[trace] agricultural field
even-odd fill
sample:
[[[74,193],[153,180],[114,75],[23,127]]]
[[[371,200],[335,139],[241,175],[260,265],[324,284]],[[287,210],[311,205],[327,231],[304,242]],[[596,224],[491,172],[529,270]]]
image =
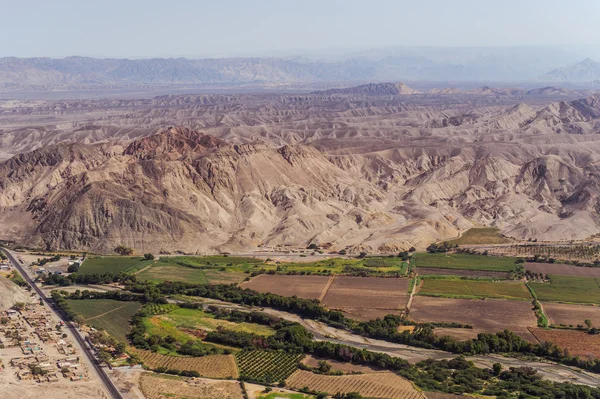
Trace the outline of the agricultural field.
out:
[[[140,270],[150,265],[156,261],[152,260],[147,260],[141,257],[132,257],[110,256],[105,257],[88,257],[82,264],[78,272],[80,274],[96,274],[109,273],[118,274],[122,272],[132,273]]]
[[[464,399],[465,397],[466,396],[460,395],[450,394],[438,392],[424,392],[425,397],[428,399]]]
[[[298,369],[298,364],[304,355],[295,354],[279,351],[249,350],[251,351],[241,351],[236,354],[236,358],[239,370],[239,374],[255,380],[263,380],[267,382],[275,382],[284,380]]]
[[[199,284],[223,284],[240,283],[248,276],[243,273],[231,271],[222,271],[218,269],[199,269],[177,265],[170,265],[157,263],[137,274],[136,277],[139,281],[148,281],[158,283],[165,281],[181,281]]]
[[[146,350],[131,348],[129,351],[138,356],[145,366],[151,369],[156,369],[160,367],[177,370],[186,371],[197,371],[202,377],[211,378],[238,378],[238,372],[233,355],[209,355],[201,357],[168,356]]]
[[[67,300],[69,308],[75,313],[83,317],[86,324],[97,329],[103,329],[110,335],[122,342],[127,342],[127,335],[130,330],[130,321],[135,314],[141,307],[140,302],[127,302],[103,299],[87,299],[85,300]]]
[[[454,322],[471,325],[474,332],[485,332],[494,333],[507,328],[526,339],[533,340],[532,334],[526,328],[538,326],[530,301],[521,301],[490,299],[483,300],[440,298],[421,296],[415,296],[410,311],[410,319],[417,322]],[[448,331],[457,330],[456,340],[464,336],[464,329],[445,329],[446,335],[454,336]]]
[[[366,397],[373,398],[398,399],[422,399],[421,393],[416,390],[410,382],[399,376],[390,372],[382,372],[367,374],[335,376],[316,374],[302,370],[298,370],[286,380],[286,384],[290,387],[297,389],[307,387],[312,390],[320,392],[326,392],[330,394],[356,392]]]
[[[548,341],[568,350],[573,355],[578,355],[583,358],[600,358],[600,335],[591,335],[584,331],[534,328],[536,329],[530,329],[534,336],[541,342]]]
[[[420,267],[474,270],[508,272],[514,270],[515,266],[515,258],[504,257],[477,255],[453,253],[415,253],[413,258],[418,270]]]
[[[452,240],[448,241],[449,244],[467,245],[490,244],[504,244],[512,241],[502,236],[498,228],[487,228],[472,228],[464,232],[459,238]]]
[[[343,274],[348,267],[359,269],[365,269],[370,271],[406,273],[407,267],[407,263],[400,258],[396,257],[378,256],[370,256],[362,259],[350,258],[332,258],[311,262],[281,262],[275,266],[283,272],[293,271],[317,273],[325,271],[335,274]]]
[[[422,276],[432,275],[447,276],[451,276],[473,278],[481,278],[506,279],[510,278],[510,273],[504,272],[477,270],[452,269],[438,268],[422,267],[418,267],[418,274]]]
[[[600,278],[600,268],[584,267],[566,264],[534,263],[527,262],[525,268],[532,272],[553,275],[588,277],[595,277]]]
[[[358,320],[370,320],[390,314],[398,314],[406,305],[408,298],[409,279],[400,278],[361,277],[341,276],[335,276],[321,303],[331,309],[339,309],[349,316]]]
[[[429,278],[424,278],[421,287],[419,288],[418,295],[454,298],[491,298],[517,300],[532,300],[531,294],[523,282],[498,282],[455,279]]]
[[[247,399],[315,399],[315,396],[292,391],[288,389],[277,387],[270,387],[271,392],[265,392],[266,386],[252,383],[244,382],[244,386],[247,393]]]
[[[241,287],[255,290],[263,293],[267,292],[284,296],[295,296],[308,299],[317,299],[321,298],[322,294],[327,287],[330,277],[328,276],[323,276],[279,275],[275,275],[263,274],[255,277],[249,281],[242,283]]]
[[[274,330],[267,326],[251,323],[237,323],[226,320],[216,319],[212,314],[204,312],[201,310],[182,308],[177,308],[165,314],[160,314],[149,317],[144,320],[147,330],[150,335],[157,335],[164,336],[171,335],[180,342],[184,342],[202,337],[207,331],[215,331],[219,326],[227,330],[252,333],[264,336],[268,336],[274,334]]]
[[[183,398],[206,399],[242,399],[244,396],[239,382],[235,381],[211,380],[209,379],[197,378],[191,381],[181,377],[169,375],[147,373],[143,373],[140,377],[139,384],[140,388],[146,399]]]
[[[585,325],[585,320],[588,319],[592,321],[593,326],[600,327],[600,310],[598,307],[590,305],[577,305],[545,302],[541,302],[545,314],[549,320],[549,325],[566,326],[570,326]]]
[[[373,367],[364,365],[360,365],[347,362],[342,362],[326,358],[321,358],[310,355],[307,355],[302,361],[302,363],[308,366],[316,368],[319,366],[319,361],[325,360],[331,367],[331,371],[339,371],[343,373],[371,373],[381,371]]]
[[[499,245],[482,246],[477,249],[488,250],[490,254],[499,254],[518,257],[531,257],[537,254],[546,258],[553,258],[557,260],[575,260],[587,262],[593,262],[600,257],[600,244],[584,244],[562,245],[535,243],[529,243],[525,244]]]
[[[572,303],[595,304],[600,304],[600,278],[584,277],[567,276],[549,275],[550,283],[528,283],[533,290],[540,301]]]

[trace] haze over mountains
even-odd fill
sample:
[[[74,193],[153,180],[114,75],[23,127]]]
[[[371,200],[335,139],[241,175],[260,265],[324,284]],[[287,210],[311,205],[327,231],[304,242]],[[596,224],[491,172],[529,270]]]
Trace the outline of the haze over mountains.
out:
[[[600,97],[552,87],[523,91],[485,87],[474,91],[448,89],[433,93],[404,94],[411,89],[404,84],[386,83],[308,94],[183,95],[134,100],[7,101],[0,103],[0,152],[11,158],[0,164],[0,238],[40,247],[108,252],[121,243],[140,251],[157,250],[205,253],[222,251],[241,252],[263,245],[305,246],[312,242],[352,251],[393,252],[415,246],[421,249],[436,240],[452,238],[473,225],[497,226],[508,236],[525,239],[552,240],[584,239],[599,233]]]
[[[590,59],[574,67],[569,67],[584,58],[555,47],[396,47],[350,53],[333,57],[238,58],[188,59],[183,58],[155,59],[99,59],[84,57],[69,57],[61,59],[0,57],[0,90],[38,90],[67,89],[75,87],[119,87],[131,85],[202,84],[230,84],[254,83],[284,85],[303,83],[357,81],[394,81],[399,80],[441,82],[507,82],[546,81],[583,82],[588,83],[597,79],[597,68]]]

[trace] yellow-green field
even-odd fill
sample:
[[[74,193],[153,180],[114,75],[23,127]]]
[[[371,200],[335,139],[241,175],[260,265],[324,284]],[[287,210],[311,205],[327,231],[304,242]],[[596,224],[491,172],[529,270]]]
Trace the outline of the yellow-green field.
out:
[[[524,283],[518,282],[500,282],[480,281],[457,279],[424,279],[418,294],[428,296],[434,296],[456,298],[492,298],[518,300],[532,300],[531,294]]]
[[[266,262],[250,257],[216,256],[198,257],[178,256],[176,257],[164,257],[154,263],[151,267],[147,268],[136,274],[136,278],[141,281],[149,281],[158,283],[164,281],[182,281],[201,284],[223,284],[240,283],[253,272],[266,271],[276,271],[280,273],[292,272],[314,274],[339,274],[345,272],[358,271],[407,274],[407,263],[396,257],[370,257],[363,259],[332,258],[313,262]]]
[[[510,240],[502,236],[499,229],[493,227],[487,228],[472,228],[464,232],[459,238],[452,240],[447,242],[451,244],[465,245],[488,244],[500,244],[512,242]]]
[[[528,283],[533,290],[540,301],[592,304],[600,304],[600,278],[567,276],[550,275],[550,283]]]
[[[164,337],[170,335],[180,342],[199,338],[193,334],[198,330],[213,331],[220,327],[228,330],[252,333],[264,336],[269,336],[274,334],[274,330],[267,326],[251,323],[235,323],[230,321],[219,319],[215,319],[213,315],[199,310],[183,308],[178,308],[166,314],[152,316],[145,319],[145,324],[147,329],[147,333],[151,335],[159,335]]]
[[[454,253],[415,253],[413,258],[417,267],[427,267],[455,269],[474,270],[509,272],[515,269],[515,258],[507,257],[488,256]]]

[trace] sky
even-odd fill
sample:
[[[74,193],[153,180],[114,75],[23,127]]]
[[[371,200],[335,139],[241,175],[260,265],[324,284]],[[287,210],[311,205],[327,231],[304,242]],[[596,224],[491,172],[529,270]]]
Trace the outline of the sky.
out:
[[[138,58],[143,57],[189,57],[251,55],[287,55],[311,52],[322,53],[397,46],[505,46],[557,45],[582,49],[600,46],[600,0],[410,0],[278,0],[104,0],[98,1],[76,0],[0,0],[0,56],[30,57],[35,56],[63,57],[74,55],[100,57]]]

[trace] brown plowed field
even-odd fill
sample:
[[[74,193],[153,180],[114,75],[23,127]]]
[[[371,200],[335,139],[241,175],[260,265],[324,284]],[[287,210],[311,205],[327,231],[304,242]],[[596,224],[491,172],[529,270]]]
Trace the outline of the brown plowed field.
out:
[[[590,319],[595,327],[600,327],[600,310],[598,307],[589,305],[578,305],[542,302],[542,306],[547,317],[548,317],[550,324],[570,326],[584,325],[586,319]]]
[[[238,370],[233,355],[211,355],[199,357],[168,356],[145,350],[135,349],[130,350],[137,355],[148,368],[155,369],[159,367],[165,367],[168,369],[173,369],[185,371],[197,371],[202,377],[213,378],[227,378],[229,377],[238,378]]]
[[[332,376],[316,374],[306,371],[298,370],[288,378],[286,382],[288,386],[298,389],[305,387],[315,391],[324,392],[331,394],[356,392],[366,397],[393,399],[420,399],[424,397],[422,394],[415,390],[411,383],[403,378],[391,372],[385,372],[369,374],[338,376]]]
[[[363,320],[373,319],[384,316],[387,314],[398,314],[405,306],[408,299],[408,290],[409,280],[397,278],[360,277],[340,276],[336,276],[331,286],[327,292],[322,302],[326,306],[332,309],[339,309],[356,319]]]
[[[532,272],[553,275],[588,277],[600,277],[600,268],[582,267],[572,265],[562,264],[536,263],[526,263],[526,269]]]
[[[141,375],[139,384],[142,392],[147,399],[191,398],[200,399],[212,399],[216,398],[225,399],[243,399],[243,393],[239,382],[235,381],[219,381],[197,378],[189,381],[180,377],[145,373]]]
[[[534,338],[526,327],[534,327],[538,324],[529,301],[496,300],[492,299],[479,300],[443,298],[415,296],[410,311],[410,319],[419,322],[454,322],[473,325],[473,331],[494,333],[508,328],[525,339],[533,342]]]
[[[249,281],[241,284],[241,288],[247,288],[266,293],[266,292],[285,296],[295,296],[308,299],[319,299],[329,280],[329,276],[305,276],[283,275],[272,275],[264,274],[255,277]]]
[[[591,335],[584,331],[566,330],[551,330],[534,328],[530,330],[536,338],[541,342],[548,341],[568,350],[571,355],[578,355],[585,358],[591,357],[596,358],[600,358],[600,335]]]
[[[426,392],[424,393],[427,398],[428,399],[465,399],[465,396],[445,393],[435,392]]]
[[[333,371],[340,371],[344,373],[360,372],[361,373],[370,373],[382,371],[372,367],[344,362],[340,362],[335,360],[325,358],[321,358],[310,355],[308,355],[300,362],[311,367],[318,367],[318,361],[324,360],[331,365]]]
[[[450,276],[473,277],[485,277],[501,279],[507,279],[511,274],[503,272],[487,271],[474,270],[452,269],[441,268],[425,267],[418,267],[417,270],[419,275],[443,275]]]

